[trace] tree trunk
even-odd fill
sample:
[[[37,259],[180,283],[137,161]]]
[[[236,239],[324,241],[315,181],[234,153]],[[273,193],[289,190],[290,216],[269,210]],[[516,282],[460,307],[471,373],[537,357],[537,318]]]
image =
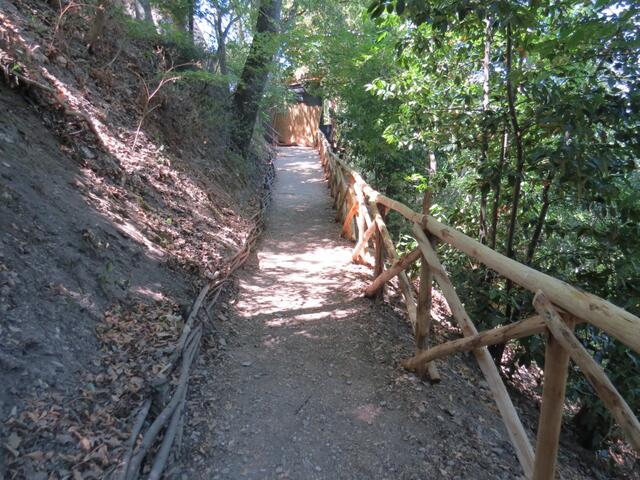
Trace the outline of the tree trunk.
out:
[[[135,16],[135,19],[139,21],[143,20],[144,16],[144,11],[143,13],[142,7],[139,1],[138,0],[134,0],[133,3],[133,8]]]
[[[489,134],[487,122],[487,116],[489,111],[490,91],[490,57],[492,37],[492,21],[488,16],[485,20],[485,29],[483,67],[483,95],[482,108],[483,120],[480,162],[482,168],[486,166],[488,160],[489,140]],[[486,245],[487,237],[487,210],[488,182],[485,176],[482,180],[481,190],[480,211],[480,222],[479,238],[482,243]]]
[[[277,48],[274,36],[278,30],[281,6],[281,0],[261,0],[260,3],[256,27],[248,56],[243,69],[239,83],[233,97],[233,102],[238,119],[232,137],[233,144],[245,157],[248,152],[259,109],[260,103],[268,77],[269,67]]]
[[[416,348],[418,351],[426,348],[431,324],[432,289],[433,277],[433,273],[423,256],[420,272],[420,285],[418,297],[417,311],[416,338]],[[429,159],[427,165],[427,173],[429,180],[429,185],[423,196],[422,211],[425,215],[429,213],[432,206],[434,177],[436,173],[437,165],[434,152],[429,152]]]
[[[493,200],[491,222],[488,244],[491,249],[495,250],[496,246],[497,230],[499,215],[499,210],[501,197],[502,175],[503,167],[507,157],[508,139],[508,130],[505,125],[502,135],[501,146],[497,169],[495,173],[493,184]],[[484,284],[488,290],[490,290],[496,277],[495,271],[486,268],[484,280]],[[485,310],[490,315],[494,314],[491,306],[490,295],[485,295]],[[490,346],[489,348],[493,356],[493,351],[503,347]]]
[[[144,20],[150,23],[154,23],[150,1],[151,0],[138,0],[138,2],[141,6],[143,11],[144,16]]]
[[[225,30],[222,26],[222,18],[223,14],[222,11],[218,11],[216,21],[216,37],[218,45],[217,44],[216,54],[217,64],[218,70],[221,75],[227,75],[226,58],[226,39]]]
[[[490,248],[495,250],[496,246],[497,229],[501,190],[501,181],[502,169],[506,159],[508,144],[508,131],[506,127],[503,132],[500,155],[498,166],[498,170],[495,175],[497,179],[494,185],[494,189],[491,225],[489,243]]]
[[[516,100],[517,94],[513,84],[512,77],[513,44],[511,24],[507,24],[506,39],[506,84],[507,90],[508,108],[516,151],[516,166],[514,174],[510,219],[508,228],[505,254],[509,258],[514,258],[514,251],[513,246],[516,227],[518,210],[521,193],[521,185],[524,167],[524,155],[522,139],[522,132],[518,120],[516,108]],[[517,315],[510,302],[506,304],[505,316],[511,323]],[[500,366],[504,349],[504,345],[496,347],[491,353],[494,355],[494,359]],[[514,284],[511,280],[507,280],[505,290],[507,298],[510,294]]]
[[[519,124],[515,105],[516,103],[516,92],[513,85],[512,78],[512,57],[513,51],[511,26],[510,23],[507,27],[506,68],[506,81],[509,113],[516,149],[516,166],[513,184],[512,205],[506,247],[506,256],[510,258],[514,258],[514,254],[513,247],[519,203],[521,194],[521,185],[524,166],[524,156],[522,140],[522,133]]]
[[[555,170],[552,170],[545,181],[542,193],[542,206],[537,220],[535,229],[527,250],[526,264],[530,265],[533,259],[547,215],[550,202],[549,193],[551,185],[555,176]]]
[[[100,36],[102,35],[105,25],[107,11],[110,5],[108,0],[100,0],[96,8],[96,13],[90,30],[87,36],[86,46],[89,53],[93,54],[95,45]]]
[[[190,37],[192,42],[194,42],[194,32],[195,10],[195,1],[197,0],[190,0],[189,4],[188,17],[188,29]]]

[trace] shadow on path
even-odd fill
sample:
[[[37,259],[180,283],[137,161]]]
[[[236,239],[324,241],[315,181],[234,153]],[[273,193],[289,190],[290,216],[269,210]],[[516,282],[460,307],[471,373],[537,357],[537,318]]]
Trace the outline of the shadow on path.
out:
[[[517,478],[520,472],[488,397],[472,393],[467,379],[450,382],[447,388],[426,386],[394,366],[412,348],[407,325],[383,307],[361,298],[362,276],[367,271],[350,263],[351,244],[341,239],[316,151],[306,148],[290,147],[279,150],[272,208],[256,259],[240,276],[238,299],[229,318],[223,317],[220,329],[230,334],[223,339],[224,354],[209,357],[196,375],[195,393],[191,393],[185,467],[188,478],[290,478],[294,479],[399,478]],[[442,371],[450,380],[463,366],[456,365],[456,373],[444,364]],[[505,452],[499,461],[490,453],[492,447]],[[488,426],[482,418],[491,418],[494,423]]]

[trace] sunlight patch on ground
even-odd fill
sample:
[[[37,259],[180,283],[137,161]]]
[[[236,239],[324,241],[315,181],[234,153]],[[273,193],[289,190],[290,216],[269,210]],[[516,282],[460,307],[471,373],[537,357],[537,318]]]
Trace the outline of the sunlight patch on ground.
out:
[[[353,414],[357,419],[370,425],[373,424],[377,417],[382,414],[382,408],[378,406],[371,404],[366,404],[358,407],[354,410]]]

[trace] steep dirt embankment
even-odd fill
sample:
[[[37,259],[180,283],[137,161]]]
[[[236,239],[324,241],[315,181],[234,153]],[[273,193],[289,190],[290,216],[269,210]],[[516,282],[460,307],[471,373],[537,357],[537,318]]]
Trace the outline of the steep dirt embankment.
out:
[[[222,116],[216,121],[215,108],[223,109],[225,98],[214,98],[203,106],[202,95],[213,90],[201,84],[167,85],[153,101],[154,110],[144,123],[138,139],[134,141],[144,102],[144,82],[151,86],[159,73],[174,61],[170,47],[131,39],[122,21],[108,18],[103,35],[90,54],[85,45],[92,11],[81,8],[69,12],[54,36],[59,13],[44,2],[0,0],[0,67],[4,70],[0,87],[0,357],[0,445],[0,478],[104,478],[118,461],[130,428],[130,414],[149,390],[148,381],[156,373],[180,333],[184,312],[205,280],[242,244],[258,200],[250,193],[259,190],[260,168],[248,166],[225,153]]]

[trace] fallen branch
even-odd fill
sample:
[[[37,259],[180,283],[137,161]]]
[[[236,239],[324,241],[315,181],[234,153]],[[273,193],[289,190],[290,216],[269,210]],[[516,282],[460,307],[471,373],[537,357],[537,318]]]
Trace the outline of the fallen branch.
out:
[[[138,448],[126,470],[127,474],[124,478],[127,480],[134,480],[138,478],[141,465],[145,456],[152,446],[161,430],[171,417],[178,406],[181,402],[184,392],[187,387],[191,364],[194,359],[199,346],[199,342],[201,335],[201,328],[194,331],[194,342],[191,343],[184,356],[178,385],[172,399],[156,418],[144,435],[142,440]]]
[[[135,420],[131,435],[127,443],[127,450],[121,464],[123,469],[123,470],[120,476],[124,478],[127,473],[127,468],[130,462],[137,439],[140,432],[141,431],[148,414],[152,403],[151,399],[147,399],[143,404],[138,413]]]
[[[188,386],[187,384],[181,394],[177,407],[173,413],[168,427],[164,435],[162,443],[154,461],[148,480],[159,480],[167,461],[176,436],[185,405]]]
[[[144,423],[146,416],[140,421],[136,419],[130,440],[131,446],[123,461],[123,474],[119,477],[123,480],[136,480],[139,476],[143,463],[163,432],[161,444],[152,458],[148,458],[147,463],[152,465],[149,479],[159,479],[162,475],[174,444],[180,444],[181,440],[189,378],[191,369],[199,350],[204,330],[203,325],[198,320],[202,309],[209,317],[209,310],[213,308],[230,276],[246,262],[255,247],[264,228],[265,215],[271,196],[271,186],[276,173],[271,162],[265,177],[264,188],[259,210],[252,218],[253,225],[248,233],[243,246],[228,262],[215,273],[213,277],[201,290],[195,299],[175,348],[167,364],[158,378],[151,382],[156,389],[163,388],[169,383],[172,373],[180,362],[180,373],[177,385],[170,399],[145,432],[137,450],[133,454],[133,447]],[[147,400],[150,406],[152,400]]]

